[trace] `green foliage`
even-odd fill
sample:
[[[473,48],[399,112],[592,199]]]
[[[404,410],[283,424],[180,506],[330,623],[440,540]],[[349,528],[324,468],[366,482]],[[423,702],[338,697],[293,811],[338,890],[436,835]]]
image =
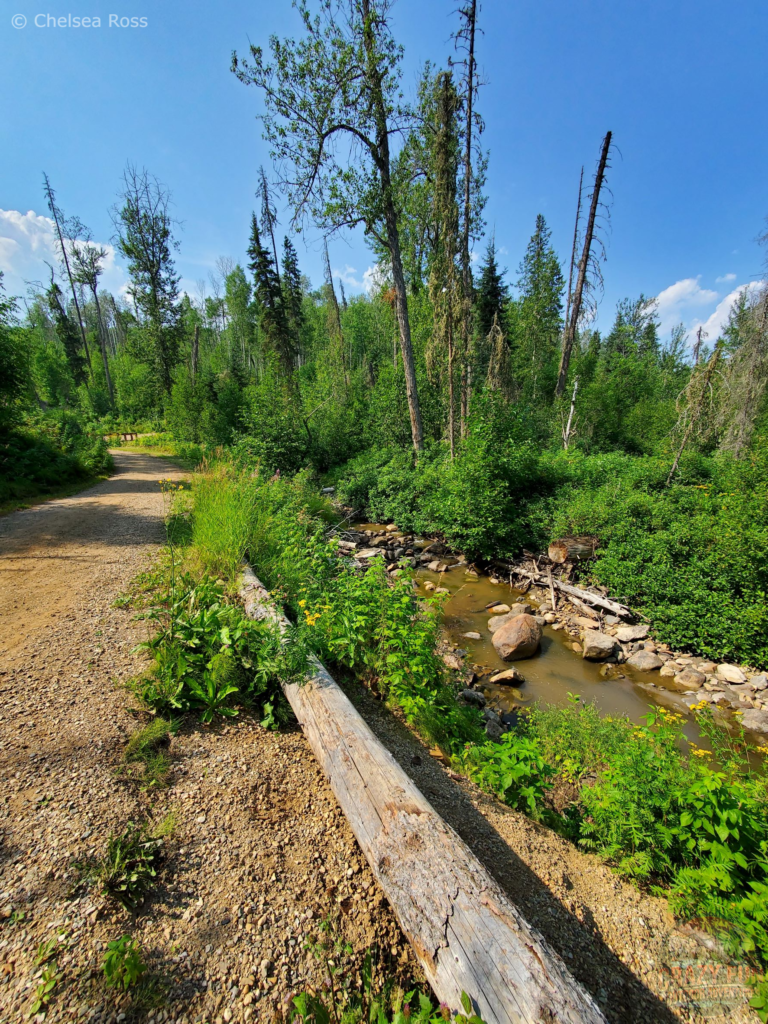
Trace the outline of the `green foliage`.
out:
[[[45,1013],[54,994],[54,990],[61,979],[62,975],[57,973],[56,964],[52,964],[45,967],[41,974],[40,980],[35,990],[32,1003],[29,1012],[31,1017],[41,1013]]]
[[[550,778],[555,772],[545,759],[538,737],[505,733],[498,743],[488,743],[478,747],[468,747],[463,755],[457,758],[457,762],[466,773],[483,788],[493,793],[514,808],[526,811],[533,818],[539,817],[545,792],[551,785]]]
[[[85,879],[98,885],[101,892],[131,912],[135,911],[154,885],[162,860],[163,838],[153,835],[147,823],[136,824],[130,821],[122,833],[111,835],[108,840],[106,853],[98,862],[81,866]]]
[[[302,676],[306,665],[304,648],[296,635],[279,636],[272,625],[247,619],[239,607],[225,602],[223,585],[204,575],[198,580],[188,573],[173,580],[145,617],[157,625],[157,633],[140,648],[154,654],[154,664],[148,672],[132,682],[132,689],[147,707],[160,714],[196,711],[207,724],[217,715],[232,717],[238,713],[237,705],[253,708],[264,717],[272,717],[276,724],[287,721],[288,711],[280,683]]]
[[[102,965],[102,969],[107,985],[125,991],[137,984],[145,974],[147,969],[142,957],[140,947],[136,941],[127,935],[107,943],[107,948]]]

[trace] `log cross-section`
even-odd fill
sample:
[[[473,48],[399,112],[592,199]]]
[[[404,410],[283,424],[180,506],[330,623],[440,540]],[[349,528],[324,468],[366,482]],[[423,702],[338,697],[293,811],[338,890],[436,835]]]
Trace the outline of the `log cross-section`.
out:
[[[285,693],[372,870],[412,946],[438,999],[455,1010],[460,1008],[461,992],[466,992],[486,1024],[605,1024],[604,1016],[590,996],[578,984],[555,951],[525,919],[454,830],[438,814],[371,730],[320,662],[313,659],[312,671],[304,684],[285,684]],[[248,617],[276,621],[284,629],[288,624],[250,568],[246,566],[241,593]]]

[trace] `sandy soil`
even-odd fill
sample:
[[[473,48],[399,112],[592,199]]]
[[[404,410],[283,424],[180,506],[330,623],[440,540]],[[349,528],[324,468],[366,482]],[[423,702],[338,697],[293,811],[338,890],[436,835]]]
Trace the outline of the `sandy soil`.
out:
[[[373,943],[404,978],[416,970],[415,962],[300,732],[268,733],[244,716],[212,730],[189,723],[172,741],[173,772],[169,789],[150,796],[114,775],[128,734],[138,726],[130,695],[118,685],[141,669],[141,659],[131,649],[146,636],[146,626],[111,603],[157,553],[164,537],[160,477],[179,479],[182,474],[167,462],[140,453],[117,452],[117,475],[82,493],[0,519],[0,1021],[24,1021],[41,974],[34,957],[43,940],[57,939],[57,982],[46,1019],[113,1022],[138,1016],[104,986],[100,969],[106,943],[127,933],[139,939],[152,970],[168,980],[165,1007],[138,1017],[159,1022],[271,1020],[273,1007],[302,982],[320,983],[323,971],[303,943],[328,916],[357,951]],[[178,825],[167,845],[167,859],[154,892],[134,918],[105,901],[92,889],[71,894],[74,861],[103,855],[109,835],[148,815],[159,821],[172,809]]]

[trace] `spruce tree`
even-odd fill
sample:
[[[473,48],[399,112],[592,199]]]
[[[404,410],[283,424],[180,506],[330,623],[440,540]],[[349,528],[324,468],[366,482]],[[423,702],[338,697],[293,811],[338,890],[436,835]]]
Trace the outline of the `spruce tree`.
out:
[[[249,262],[248,266],[254,276],[254,295],[259,313],[259,321],[268,345],[277,356],[284,374],[290,378],[294,368],[294,348],[289,333],[288,324],[277,272],[272,253],[262,244],[256,214],[252,213],[251,236],[248,250]]]
[[[284,302],[288,324],[295,350],[299,353],[301,346],[301,334],[304,323],[303,298],[303,291],[296,249],[289,237],[285,236],[283,244],[283,253],[282,266],[283,270],[282,287]]]
[[[52,277],[50,285],[46,293],[48,305],[53,319],[56,335],[63,347],[69,368],[76,386],[80,386],[87,381],[86,362],[83,353],[82,337],[78,326],[68,314],[63,304],[63,296],[61,290]]]
[[[480,280],[476,291],[475,320],[479,338],[486,339],[492,330],[495,317],[500,325],[503,321],[503,313],[508,297],[508,287],[503,278],[506,270],[499,270],[496,255],[495,239],[492,235],[487,247],[482,266]]]

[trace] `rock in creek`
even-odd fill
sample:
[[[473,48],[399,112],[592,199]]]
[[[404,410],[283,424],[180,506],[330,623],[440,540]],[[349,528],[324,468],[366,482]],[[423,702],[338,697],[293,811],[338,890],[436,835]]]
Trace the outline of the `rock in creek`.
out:
[[[768,733],[768,711],[764,711],[753,709],[744,711],[741,717],[741,723],[744,729],[755,732]]]
[[[761,674],[750,677],[749,684],[754,691],[762,691],[768,688],[768,675],[764,674]]]
[[[585,629],[583,633],[582,646],[582,658],[597,661],[604,661],[613,654],[615,646],[615,641],[613,637],[593,629]]]
[[[382,554],[382,552],[377,548],[366,548],[356,553],[356,559],[369,559]]]
[[[663,663],[662,659],[652,652],[642,649],[631,655],[627,660],[627,665],[640,671],[649,672],[660,668]]]
[[[745,674],[739,667],[728,664],[722,664],[717,667],[716,675],[721,679],[732,684],[742,684],[746,682],[747,678]]]
[[[486,722],[485,729],[486,736],[491,740],[498,742],[504,734],[504,731],[498,719],[490,719]]]
[[[476,632],[472,631],[462,634],[463,638],[474,640],[476,641],[481,639],[481,634]]]
[[[465,703],[482,708],[486,706],[486,699],[483,694],[475,690],[469,689],[465,689],[458,695]]]
[[[626,643],[643,639],[647,637],[649,630],[647,625],[640,624],[634,625],[621,626],[616,631],[616,638],[620,641]]]
[[[671,681],[663,684],[669,689],[682,693],[694,690],[699,690],[706,681],[706,677],[701,673],[691,668],[687,668],[682,671],[677,673]]]
[[[488,681],[493,684],[516,685],[522,685],[525,681],[524,677],[515,667],[493,674]]]
[[[500,602],[492,605],[489,607],[492,609],[495,616],[501,616],[507,614],[511,612],[511,608],[506,604]]]
[[[492,634],[492,642],[499,656],[505,661],[516,660],[531,657],[538,651],[540,645],[542,632],[541,628],[533,617],[527,614],[522,614],[513,617]]]
[[[462,660],[458,655],[451,652],[449,652],[442,655],[442,659],[445,665],[450,669],[459,671],[462,667]]]
[[[510,612],[504,613],[506,614],[492,616],[488,621],[488,628],[491,633],[494,633],[508,622],[515,616]]]

